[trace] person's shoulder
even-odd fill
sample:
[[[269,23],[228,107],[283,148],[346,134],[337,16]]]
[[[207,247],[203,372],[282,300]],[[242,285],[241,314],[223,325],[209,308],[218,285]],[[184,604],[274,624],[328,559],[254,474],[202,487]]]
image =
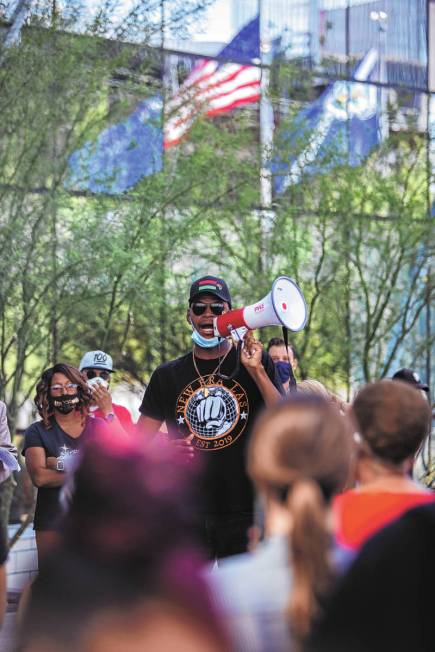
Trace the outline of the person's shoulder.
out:
[[[33,447],[44,447],[48,437],[52,434],[52,429],[47,429],[44,424],[42,420],[33,422],[25,431],[24,434],[24,444],[22,452],[24,454],[27,449]]]
[[[252,553],[248,552],[221,560],[217,569],[210,572],[210,580],[215,590],[225,603],[227,598],[233,605],[237,604],[239,608],[274,610],[284,603],[289,593],[291,585],[291,570],[287,561],[288,551],[288,545],[285,540],[275,540],[264,542]]]
[[[385,511],[385,507],[382,501],[382,495],[377,492],[361,491],[358,489],[349,489],[333,497],[332,506],[337,532],[340,532],[345,527],[347,531],[349,527],[361,527],[366,528],[373,515]],[[390,494],[391,498],[395,501],[395,496]]]
[[[38,420],[34,422],[25,430],[24,435],[26,436],[36,434],[41,434],[47,432],[47,429],[42,420]]]
[[[368,541],[363,550],[370,552],[378,547],[389,546],[393,547],[394,542],[400,541],[402,542],[406,541],[408,546],[413,542],[418,542],[430,545],[431,549],[435,543],[435,502],[429,502],[406,511],[401,517],[384,528]]]
[[[342,506],[352,502],[359,494],[353,489],[348,489],[338,494],[333,497],[333,505],[336,509],[336,507],[342,507]]]
[[[218,568],[209,570],[208,575],[208,580],[211,586],[216,599],[224,604],[228,601],[234,605],[234,603],[240,604],[241,602],[246,603],[252,595],[252,583],[258,584],[259,579],[255,569],[256,564],[252,554],[248,553],[243,553],[226,559],[220,560]]]
[[[254,564],[255,566],[255,556],[251,553],[247,552],[242,554],[233,555],[220,561],[217,573],[222,576],[227,573],[231,575],[238,572],[249,572]]]
[[[192,359],[192,352],[190,351],[184,355],[172,360],[163,363],[156,368],[153,374],[161,374],[170,373],[179,368],[182,367]]]
[[[434,501],[427,504],[416,507],[408,511],[403,517],[403,522],[413,522],[426,523],[434,528],[435,533],[435,494],[432,495]]]
[[[261,542],[254,551],[231,556],[220,561],[218,572],[226,573],[233,575],[238,573],[247,574],[251,573],[255,570],[261,571],[265,570],[270,571],[274,568],[287,568],[288,543],[286,537],[271,537]]]
[[[122,415],[126,417],[128,416],[131,417],[130,411],[125,406],[118,404],[112,403],[112,405],[114,412],[118,415]]]

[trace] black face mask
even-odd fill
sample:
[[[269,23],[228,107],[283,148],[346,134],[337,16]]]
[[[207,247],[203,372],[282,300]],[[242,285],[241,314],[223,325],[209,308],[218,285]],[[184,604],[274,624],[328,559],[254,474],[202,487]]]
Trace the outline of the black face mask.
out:
[[[56,397],[51,396],[50,399],[51,404],[54,409],[62,414],[66,415],[73,411],[79,402],[78,393],[73,395],[63,395]]]

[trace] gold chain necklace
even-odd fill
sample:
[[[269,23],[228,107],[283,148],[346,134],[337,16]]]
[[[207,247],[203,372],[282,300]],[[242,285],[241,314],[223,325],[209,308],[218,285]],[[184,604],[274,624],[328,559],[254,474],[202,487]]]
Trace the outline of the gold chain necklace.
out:
[[[209,395],[209,391],[203,377],[200,373],[196,362],[194,350],[192,350],[193,362],[194,367],[197,374],[200,380],[201,387],[204,393],[204,397],[207,397]],[[231,342],[230,347],[226,353],[223,357],[219,357],[219,361],[215,369],[211,373],[206,375],[213,376],[220,368],[222,364],[228,355],[232,348]]]

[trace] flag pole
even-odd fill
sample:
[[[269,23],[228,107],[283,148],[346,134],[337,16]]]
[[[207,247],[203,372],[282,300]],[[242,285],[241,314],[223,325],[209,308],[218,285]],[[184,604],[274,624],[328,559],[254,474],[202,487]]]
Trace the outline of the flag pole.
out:
[[[426,18],[427,24],[426,37],[427,59],[428,63],[427,68],[427,176],[427,214],[430,219],[435,220],[435,181],[434,177],[435,167],[435,43],[435,0],[427,0],[426,7]],[[429,386],[433,401],[434,391],[432,378],[433,370],[433,358],[434,350],[432,326],[433,317],[430,297],[432,277],[434,270],[433,264],[429,263],[426,276],[426,307],[425,316],[426,346],[425,359],[426,381]],[[432,458],[434,439],[433,435],[428,439],[429,468],[432,468]]]
[[[272,60],[272,49],[268,29],[264,29],[262,17],[262,0],[258,0],[259,29],[260,43],[261,78],[261,94],[259,111],[260,117],[260,182],[261,204],[260,216],[263,245],[261,249],[264,255],[261,263],[263,271],[267,268],[268,262],[265,258],[268,250],[267,241],[273,227],[275,214],[272,205],[272,175],[270,167],[270,160],[273,144],[274,120],[272,103],[269,96],[270,68]]]
[[[261,169],[260,183],[261,191],[261,206],[266,211],[270,210],[272,205],[272,177],[268,163],[273,143],[273,108],[269,97],[270,67],[272,57],[271,50],[271,45],[268,33],[263,27],[262,12],[262,0],[258,0],[259,29],[260,43],[261,79],[260,120]]]

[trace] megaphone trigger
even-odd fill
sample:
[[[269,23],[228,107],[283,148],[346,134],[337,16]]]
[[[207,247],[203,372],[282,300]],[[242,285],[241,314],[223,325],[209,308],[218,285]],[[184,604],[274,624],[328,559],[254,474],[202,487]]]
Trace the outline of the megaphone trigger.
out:
[[[233,341],[236,345],[240,342],[243,344],[245,336],[248,331],[247,327],[243,327],[235,328],[230,328],[230,329],[229,333]]]

